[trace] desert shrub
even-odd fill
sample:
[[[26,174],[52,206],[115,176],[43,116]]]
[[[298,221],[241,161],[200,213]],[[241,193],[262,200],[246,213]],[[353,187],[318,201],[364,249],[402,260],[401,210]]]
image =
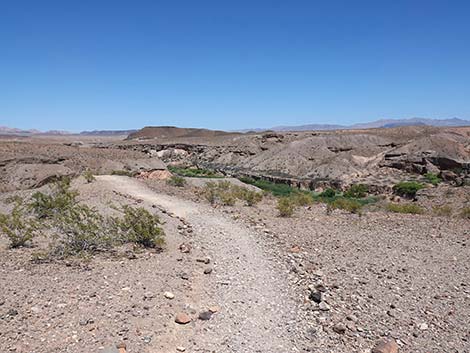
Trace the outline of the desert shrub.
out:
[[[124,176],[133,177],[135,173],[132,172],[128,170],[113,170],[111,173],[111,175]]]
[[[167,183],[170,185],[178,187],[182,187],[186,185],[186,180],[182,177],[176,175],[174,176],[173,176],[167,180]]]
[[[87,183],[91,183],[96,180],[93,174],[90,170],[87,169],[87,170],[83,172],[83,176],[85,179]]]
[[[367,196],[368,190],[368,189],[367,185],[361,184],[352,184],[348,189],[343,195],[344,197],[351,198],[363,198]]]
[[[433,212],[436,216],[446,217],[450,217],[452,215],[453,211],[452,207],[448,205],[444,205],[442,206],[435,206],[432,208]]]
[[[221,181],[216,183],[212,182],[207,183],[201,192],[202,196],[208,201],[212,204],[219,202],[224,205],[229,206],[233,206],[236,202],[236,200],[244,200],[248,206],[252,206],[261,200],[263,196],[262,194],[233,184],[227,181]]]
[[[424,213],[424,209],[418,205],[417,204],[407,203],[400,204],[396,203],[391,203],[387,204],[386,209],[391,212],[398,213],[420,214]]]
[[[17,202],[10,214],[0,214],[0,230],[8,239],[10,243],[10,247],[13,248],[21,247],[27,245],[34,237],[40,225],[26,213],[26,208],[22,202]]]
[[[168,166],[168,170],[177,175],[187,177],[211,178],[222,178],[223,176],[213,171],[207,169],[197,168],[184,168],[172,166]]]
[[[361,210],[363,206],[361,203],[355,200],[347,198],[339,198],[328,204],[332,207],[329,211],[331,214],[331,209],[342,209],[355,214],[361,214]],[[327,208],[327,212],[328,214],[328,210]]]
[[[58,214],[56,214],[52,222],[57,242],[52,251],[52,255],[60,257],[64,257],[76,255],[89,254],[108,249],[112,245],[111,228],[108,219],[99,214],[97,210],[84,205],[75,204],[75,205]]]
[[[226,206],[231,206],[235,205],[236,201],[236,198],[234,193],[230,192],[222,192],[218,194],[220,195],[219,196],[222,204]]]
[[[319,197],[324,198],[332,198],[336,196],[336,192],[335,190],[331,188],[327,188],[327,189],[323,191],[323,192],[319,194]]]
[[[71,208],[77,203],[76,198],[79,193],[70,189],[70,179],[65,178],[56,182],[53,186],[50,194],[45,194],[41,192],[37,192],[32,195],[31,201],[29,204],[29,208],[35,213],[38,218],[51,218]]]
[[[298,193],[293,193],[289,196],[294,204],[298,206],[307,206],[313,204],[314,200],[312,194],[308,192],[296,192]]]
[[[438,185],[442,180],[437,174],[431,173],[426,173],[424,176],[426,181],[433,185]]]
[[[460,216],[465,219],[470,219],[470,207],[463,207],[460,211]]]
[[[259,192],[254,191],[245,189],[245,191],[241,194],[241,198],[245,201],[246,201],[247,206],[253,206],[261,201],[263,197],[263,194]]]
[[[164,243],[164,234],[163,230],[160,226],[161,224],[160,220],[157,216],[152,214],[144,208],[140,207],[136,208],[128,206],[124,206],[122,210],[125,215],[120,219],[114,219],[116,226],[120,233],[120,239],[124,242],[129,242],[137,244],[146,248],[152,248],[161,247]]]
[[[294,214],[295,205],[291,198],[287,197],[281,197],[280,199],[279,197],[277,204],[277,208],[279,212],[279,216],[282,217],[290,217]]]
[[[418,191],[424,188],[424,185],[418,182],[412,181],[404,181],[406,182],[401,182],[397,184],[393,187],[394,192],[398,195],[406,197],[413,198],[416,196],[417,191]]]

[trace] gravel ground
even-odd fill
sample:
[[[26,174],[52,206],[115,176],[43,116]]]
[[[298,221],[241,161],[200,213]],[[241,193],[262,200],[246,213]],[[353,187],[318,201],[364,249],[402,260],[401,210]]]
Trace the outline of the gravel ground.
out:
[[[470,252],[469,248],[470,222],[464,219],[369,212],[361,217],[337,211],[328,216],[324,206],[319,204],[297,210],[293,218],[277,218],[274,200],[267,198],[255,207],[240,206],[214,208],[198,199],[190,189],[170,187],[163,182],[144,182],[125,177],[101,176],[94,184],[74,183],[82,200],[103,210],[111,203],[141,205],[156,213],[164,220],[167,244],[163,252],[135,251],[125,247],[86,261],[76,259],[55,263],[35,264],[30,261],[32,253],[43,245],[39,240],[34,248],[10,250],[0,241],[0,352],[50,353],[61,352],[102,352],[122,341],[126,342],[129,352],[317,352],[323,353],[352,352],[369,353],[379,339],[395,339],[402,352],[470,352]],[[190,321],[185,325],[174,322],[177,316]]]

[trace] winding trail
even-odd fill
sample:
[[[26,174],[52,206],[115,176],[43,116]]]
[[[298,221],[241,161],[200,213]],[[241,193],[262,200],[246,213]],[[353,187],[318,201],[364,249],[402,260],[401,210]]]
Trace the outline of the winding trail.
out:
[[[290,290],[286,267],[280,262],[276,262],[270,252],[270,245],[260,234],[235,221],[225,214],[207,205],[156,192],[138,180],[119,176],[98,176],[99,181],[111,189],[159,206],[184,219],[192,225],[194,233],[193,238],[195,245],[210,256],[215,270],[210,276],[202,275],[197,286],[199,293],[197,302],[216,303],[222,308],[210,321],[204,322],[200,321],[190,328],[177,326],[175,334],[193,345],[188,352],[242,352],[251,353],[258,352],[283,353],[300,351],[295,345],[296,304]]]

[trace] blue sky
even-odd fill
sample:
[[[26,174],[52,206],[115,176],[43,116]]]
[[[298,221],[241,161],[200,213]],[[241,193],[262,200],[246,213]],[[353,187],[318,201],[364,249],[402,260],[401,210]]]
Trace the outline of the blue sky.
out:
[[[440,118],[455,117],[470,119],[470,1],[401,0],[297,1],[273,0],[199,1],[122,1],[118,0],[42,1],[0,0],[0,125],[28,128],[69,130],[138,128],[147,125],[169,125],[231,129],[314,123],[331,123],[346,124],[384,118],[423,117]]]

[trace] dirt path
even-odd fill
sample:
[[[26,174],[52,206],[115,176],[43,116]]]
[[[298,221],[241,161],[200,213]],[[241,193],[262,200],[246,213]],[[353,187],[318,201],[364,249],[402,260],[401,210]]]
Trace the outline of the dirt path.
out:
[[[101,176],[97,178],[111,189],[159,206],[183,218],[192,225],[194,232],[194,245],[212,258],[213,270],[211,275],[199,275],[198,283],[193,286],[195,298],[193,303],[188,303],[188,307],[217,303],[221,309],[210,321],[200,321],[189,330],[186,326],[176,326],[175,335],[187,344],[193,344],[188,351],[209,352],[296,352],[295,341],[297,336],[294,328],[296,321],[296,304],[292,298],[287,277],[287,270],[270,256],[269,247],[259,234],[234,221],[227,216],[207,205],[200,204],[155,192],[137,180],[125,177],[113,176]]]

